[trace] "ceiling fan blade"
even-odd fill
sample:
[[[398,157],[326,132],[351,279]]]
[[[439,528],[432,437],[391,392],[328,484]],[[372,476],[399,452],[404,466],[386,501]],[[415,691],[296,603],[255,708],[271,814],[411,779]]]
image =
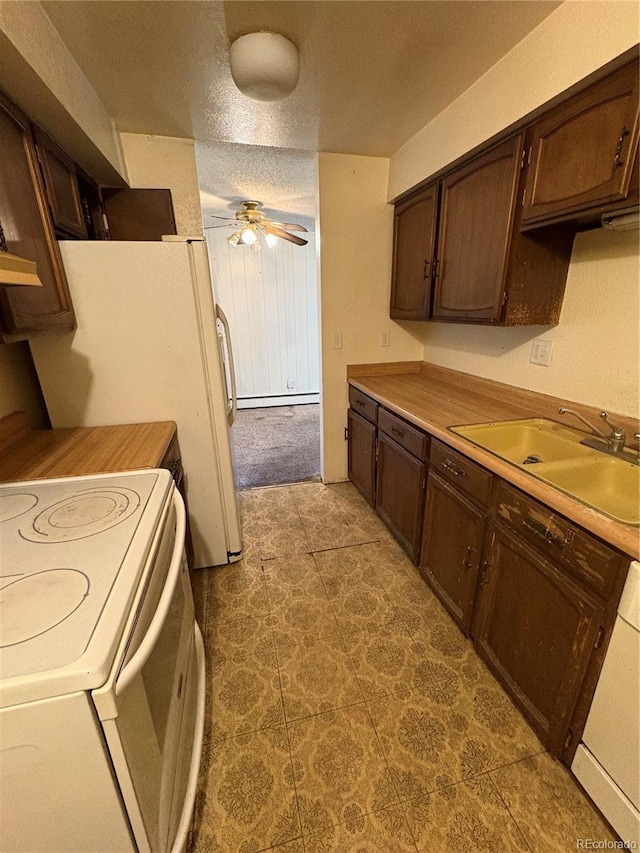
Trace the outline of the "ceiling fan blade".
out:
[[[284,223],[284,228],[288,230],[299,231],[303,232],[308,233],[308,229],[301,225],[293,223]]]
[[[301,246],[307,245],[308,241],[288,233],[280,228],[272,226],[274,224],[265,224],[263,227],[265,232]]]
[[[234,222],[237,220],[234,218],[224,217],[212,214],[207,214],[207,216],[211,218],[215,218],[223,220],[230,222]]]
[[[206,226],[205,225],[204,230],[211,230],[221,228],[228,228],[232,226],[234,224],[231,220],[228,224],[220,225]]]
[[[274,226],[289,230],[295,231],[299,231],[303,232],[308,233],[308,229],[301,225],[293,223],[286,223],[276,222],[272,220],[269,220],[270,224]]]

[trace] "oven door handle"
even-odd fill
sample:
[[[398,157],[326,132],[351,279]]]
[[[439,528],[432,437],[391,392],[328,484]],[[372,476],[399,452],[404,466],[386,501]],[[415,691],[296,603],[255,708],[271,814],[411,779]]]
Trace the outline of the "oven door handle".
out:
[[[175,839],[172,848],[172,853],[182,853],[186,848],[187,838],[191,825],[195,802],[202,751],[205,717],[206,679],[205,653],[202,635],[196,622],[194,626],[195,653],[198,676],[195,730],[189,775],[183,808]]]
[[[157,608],[146,633],[138,648],[132,657],[122,669],[115,683],[115,693],[118,697],[124,692],[145,665],[153,650],[163,628],[180,575],[182,569],[185,539],[186,517],[184,503],[178,491],[174,488],[172,501],[176,512],[176,531],[173,551],[164,588],[159,600]]]

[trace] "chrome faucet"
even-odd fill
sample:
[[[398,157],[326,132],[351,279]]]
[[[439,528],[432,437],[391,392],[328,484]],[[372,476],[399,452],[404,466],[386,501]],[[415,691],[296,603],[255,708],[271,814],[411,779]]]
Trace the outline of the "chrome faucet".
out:
[[[592,424],[577,411],[564,407],[560,407],[558,410],[561,415],[570,414],[579,419],[582,423],[588,427],[593,434],[599,438],[595,439],[583,439],[581,443],[594,448],[604,450],[614,455],[621,455],[626,457],[628,455],[624,449],[626,436],[623,428],[609,421],[607,412],[601,412],[600,417],[611,431],[608,435],[604,433]],[[606,444],[602,448],[602,442]]]

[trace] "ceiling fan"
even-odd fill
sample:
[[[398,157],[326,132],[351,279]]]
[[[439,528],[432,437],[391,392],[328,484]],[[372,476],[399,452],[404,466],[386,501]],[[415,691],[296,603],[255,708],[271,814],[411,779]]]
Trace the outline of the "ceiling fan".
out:
[[[271,220],[259,209],[263,203],[255,201],[244,201],[240,210],[236,211],[234,219],[208,214],[213,218],[224,220],[228,224],[209,226],[211,228],[229,227],[234,224],[238,229],[226,239],[232,246],[247,245],[255,251],[260,251],[262,239],[270,247],[275,246],[279,238],[300,246],[307,245],[308,241],[294,234],[288,233],[290,231],[308,232],[304,226],[292,223],[282,223]]]

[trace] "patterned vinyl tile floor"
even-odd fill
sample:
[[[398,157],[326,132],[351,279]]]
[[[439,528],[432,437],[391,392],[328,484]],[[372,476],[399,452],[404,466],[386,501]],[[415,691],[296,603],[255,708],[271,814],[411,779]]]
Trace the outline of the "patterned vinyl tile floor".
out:
[[[600,842],[616,840],[564,768],[549,755],[377,517],[349,484],[308,483],[241,492],[244,559],[231,566],[199,571],[194,578],[197,612],[205,637],[208,683],[205,739],[191,842],[192,853],[411,853],[512,853],[570,853],[582,838]]]

